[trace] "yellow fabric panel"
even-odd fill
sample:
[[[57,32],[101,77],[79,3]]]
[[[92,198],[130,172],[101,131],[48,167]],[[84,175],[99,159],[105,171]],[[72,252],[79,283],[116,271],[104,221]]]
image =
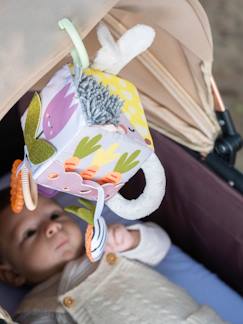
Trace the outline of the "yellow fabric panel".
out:
[[[152,139],[142,105],[136,88],[132,83],[126,80],[120,78],[116,76],[96,70],[92,69],[87,69],[83,72],[88,75],[92,75],[105,86],[109,86],[110,93],[114,95],[118,95],[123,101],[124,99],[124,104],[122,110],[130,122],[136,130],[143,138],[148,138],[152,144],[153,142]],[[149,145],[153,147],[153,144]]]

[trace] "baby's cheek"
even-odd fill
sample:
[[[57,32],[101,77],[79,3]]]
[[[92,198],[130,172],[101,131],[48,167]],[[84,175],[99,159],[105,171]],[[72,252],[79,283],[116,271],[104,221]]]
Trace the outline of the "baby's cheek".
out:
[[[22,274],[26,277],[29,282],[36,283],[41,282],[47,279],[58,271],[60,271],[60,270],[63,265],[61,262],[61,260],[57,260],[51,251],[45,250],[41,251],[40,249],[37,253],[34,248],[23,260]]]
[[[44,270],[48,269],[53,263],[54,260],[52,255],[51,250],[40,248],[42,247],[37,247],[39,248],[32,248],[26,256],[24,261],[26,270],[27,271],[35,272],[38,271],[38,272],[43,269]]]
[[[83,239],[81,231],[79,227],[76,223],[71,223],[71,222],[67,224],[66,225],[64,229],[66,232],[70,240],[71,245],[75,251],[75,255],[77,252],[77,254],[82,250],[83,244]]]

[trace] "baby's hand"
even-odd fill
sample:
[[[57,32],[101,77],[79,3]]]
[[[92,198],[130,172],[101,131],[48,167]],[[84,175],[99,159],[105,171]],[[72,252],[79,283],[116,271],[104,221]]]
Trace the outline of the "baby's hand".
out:
[[[113,224],[108,227],[108,235],[105,250],[105,252],[122,252],[133,249],[137,247],[140,241],[140,234],[138,230],[128,230],[124,225],[120,224]]]

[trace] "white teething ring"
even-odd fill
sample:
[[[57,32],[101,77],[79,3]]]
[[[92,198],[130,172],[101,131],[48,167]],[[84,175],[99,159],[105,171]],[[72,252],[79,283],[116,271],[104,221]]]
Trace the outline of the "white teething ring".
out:
[[[37,207],[38,199],[38,192],[37,185],[33,179],[31,171],[24,165],[23,165],[21,170],[22,176],[22,186],[23,196],[26,208],[32,211],[33,210]]]
[[[143,171],[145,177],[146,185],[142,194],[138,198],[131,200],[126,199],[118,193],[116,194],[106,202],[106,205],[114,212],[118,215],[124,218],[132,220],[142,218],[149,215],[159,207],[165,193],[165,188],[166,182],[164,170],[162,164],[154,152],[149,157],[143,164],[141,168]]]

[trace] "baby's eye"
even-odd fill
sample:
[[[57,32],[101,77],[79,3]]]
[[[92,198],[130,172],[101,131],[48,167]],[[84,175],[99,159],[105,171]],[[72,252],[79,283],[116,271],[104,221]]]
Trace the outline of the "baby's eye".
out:
[[[37,231],[38,230],[32,229],[31,229],[27,231],[24,236],[24,239],[27,239],[35,235]]]
[[[59,218],[60,216],[60,214],[56,212],[54,213],[52,213],[50,218],[51,220],[55,220]]]

